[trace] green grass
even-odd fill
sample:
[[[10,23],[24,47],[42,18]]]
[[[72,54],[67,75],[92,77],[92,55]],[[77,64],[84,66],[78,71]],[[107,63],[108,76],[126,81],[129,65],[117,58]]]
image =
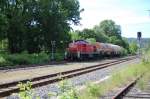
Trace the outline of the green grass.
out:
[[[112,74],[111,78],[106,81],[101,83],[97,85],[93,84],[94,85],[87,86],[87,88],[82,91],[82,95],[80,95],[80,99],[99,99],[99,97],[105,94],[110,91],[111,91],[116,88],[124,85],[128,83],[129,83],[129,81],[133,80],[137,77],[143,74],[144,73],[148,73],[150,69],[149,63],[140,63],[142,64],[135,65],[131,65],[120,71],[116,71]],[[140,87],[144,89],[144,82],[140,81],[142,82],[139,82]],[[89,91],[89,87],[90,89],[92,91]]]
[[[150,73],[148,72],[146,72],[144,76],[139,80],[137,84],[140,89],[142,90],[146,89],[146,86],[150,79]],[[144,52],[144,54],[142,58],[142,61],[143,65],[150,64],[150,50],[146,51],[148,52]]]
[[[146,89],[145,88],[146,83],[150,80],[150,72],[149,74],[150,66],[150,51],[149,51],[144,54],[146,55],[143,55],[142,62],[139,64],[135,65],[131,65],[120,71],[116,71],[112,74],[111,78],[106,81],[101,83],[97,85],[92,85],[93,86],[92,90],[93,91],[89,93],[88,89],[89,89],[88,85],[87,88],[82,91],[82,95],[80,95],[80,99],[99,99],[100,96],[105,94],[110,91],[115,90],[113,89],[117,88],[121,86],[123,86],[128,83],[129,83],[129,81],[133,80],[137,77],[143,74],[147,75],[145,76],[141,79],[139,80],[137,84],[138,84],[139,88],[142,90]],[[94,92],[98,93],[94,95],[90,95],[88,94],[93,94],[93,92]],[[96,89],[94,89],[95,87],[96,86]]]
[[[22,65],[37,64],[47,63],[50,62],[51,58],[50,60],[50,55],[52,54],[47,54],[43,52],[38,54],[29,54],[25,52],[18,54],[1,53],[0,54],[0,66],[9,66]],[[64,55],[62,54],[64,53],[56,53],[55,56],[56,61],[60,61],[63,60]]]
[[[23,53],[19,54],[4,54],[0,57],[3,59],[3,62],[1,62],[1,66],[10,65],[24,65],[33,64],[37,64],[44,63],[49,61],[49,56],[47,54],[43,53],[37,54],[32,54]],[[3,64],[6,62],[8,64]]]
[[[148,82],[149,84],[150,78],[150,73],[146,72],[148,73],[144,73],[146,74],[137,82],[137,86],[138,86],[140,90],[145,90],[147,87]]]
[[[101,94],[100,91],[100,87],[99,86],[95,84],[90,83],[88,84],[87,85],[87,92],[91,98],[92,97],[95,96],[93,97],[100,95]]]

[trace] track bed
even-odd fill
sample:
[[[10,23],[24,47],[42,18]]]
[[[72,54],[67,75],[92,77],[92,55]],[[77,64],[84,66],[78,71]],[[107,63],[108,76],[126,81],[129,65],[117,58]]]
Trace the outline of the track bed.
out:
[[[77,69],[79,68],[86,67],[88,66],[101,64],[114,61],[118,59],[118,58],[114,59],[109,59],[97,61],[91,62],[78,62],[68,63],[56,65],[48,65],[40,67],[34,68],[36,67],[32,68],[18,69],[2,70],[0,72],[0,84],[10,82],[19,80],[30,79],[32,78],[41,76],[55,73],[59,72],[63,72],[64,71]]]
[[[103,66],[103,64],[101,67],[101,64],[99,68],[98,65],[95,65],[93,69],[91,67],[93,66],[89,66],[87,70],[84,70],[84,67],[83,70],[81,72],[77,72],[79,71],[75,72],[70,72],[69,74],[63,75],[66,79],[67,76],[67,78],[71,78],[70,77],[82,74],[87,73],[93,71],[98,70],[98,68],[103,69],[101,68],[107,68],[105,67],[110,66],[117,63],[118,65],[118,61],[114,62],[115,61],[112,62],[102,63],[108,66],[104,67]],[[44,83],[45,84],[42,83],[40,84],[35,85],[37,84],[33,85],[36,87],[37,86],[41,86],[42,84],[42,86],[46,84]],[[122,62],[129,60],[131,59],[123,60],[125,59],[121,59]],[[48,81],[47,84],[48,84],[52,82],[56,82],[54,81]],[[87,68],[86,66],[85,68]],[[120,61],[119,62],[120,64]],[[108,63],[109,63],[109,64],[108,65]],[[74,71],[74,70],[73,69],[73,71]],[[63,73],[62,72],[62,74],[63,74]],[[51,78],[52,78],[52,77],[51,76]],[[38,79],[39,79],[39,78],[38,77]],[[44,79],[45,79],[45,78],[44,77]],[[47,79],[46,78],[46,80],[47,80]],[[56,80],[57,82],[57,79]],[[59,82],[59,79],[58,80]]]

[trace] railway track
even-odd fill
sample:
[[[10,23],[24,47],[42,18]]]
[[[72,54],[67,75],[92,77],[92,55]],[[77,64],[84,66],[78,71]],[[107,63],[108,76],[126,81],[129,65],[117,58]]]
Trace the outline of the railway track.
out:
[[[140,86],[136,85],[122,98],[125,99],[150,99],[150,82],[147,82],[144,84],[145,88],[143,89],[142,89],[138,87]]]
[[[17,85],[19,82],[26,83],[27,81],[31,81],[32,83],[32,88],[38,87],[46,85],[60,81],[64,79],[71,78],[75,76],[77,76],[91,72],[97,70],[109,67],[110,66],[111,66],[122,63],[127,61],[132,60],[136,58],[136,56],[132,56],[134,57],[125,58],[113,61],[114,62],[108,63],[110,62],[106,63],[105,63],[97,65],[90,66],[77,69],[61,72],[52,74],[39,77],[31,78],[33,79],[28,79],[17,81],[10,82],[8,83],[0,84],[0,97],[5,97],[11,95],[13,93],[19,92],[19,87],[18,89]]]
[[[131,90],[132,86],[133,88],[134,86],[137,82],[142,76],[137,77],[135,80],[132,81],[127,85],[120,91],[114,96],[113,95],[112,99],[123,99],[127,93]],[[133,99],[133,98],[132,97],[132,99]],[[139,97],[139,99],[140,99],[140,98]]]

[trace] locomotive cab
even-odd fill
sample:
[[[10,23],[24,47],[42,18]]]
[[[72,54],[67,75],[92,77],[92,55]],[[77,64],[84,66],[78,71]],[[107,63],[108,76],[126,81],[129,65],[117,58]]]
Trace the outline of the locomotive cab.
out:
[[[94,49],[93,45],[90,44],[86,41],[82,40],[78,40],[76,41],[75,41],[69,44],[69,45],[67,49],[67,58],[72,59],[82,59],[86,57],[90,57],[89,56],[91,57],[92,53],[97,49]]]

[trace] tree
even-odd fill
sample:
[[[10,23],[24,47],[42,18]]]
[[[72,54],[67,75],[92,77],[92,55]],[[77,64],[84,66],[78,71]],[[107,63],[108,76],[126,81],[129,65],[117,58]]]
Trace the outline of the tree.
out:
[[[78,0],[2,0],[2,3],[0,3],[0,20],[4,20],[6,17],[6,22],[4,21],[3,23],[7,23],[8,27],[8,29],[4,33],[5,29],[0,28],[0,35],[1,35],[5,36],[8,40],[9,49],[11,53],[19,53],[25,50],[26,50],[30,53],[39,52],[43,50],[50,51],[51,47],[51,41],[56,41],[56,43],[57,47],[61,48],[68,43],[71,39],[71,37],[69,33],[67,33],[71,30],[70,24],[73,24],[78,25],[78,24],[80,20],[80,6]],[[2,24],[0,24],[0,26],[5,26]]]
[[[95,26],[95,31],[98,31],[96,32],[102,35],[103,34],[104,35],[106,39],[105,38],[106,42],[107,42],[118,45],[123,47],[129,51],[129,45],[127,41],[123,38],[121,36],[121,26],[120,25],[116,25],[114,21],[110,20],[105,20],[101,22],[99,26]]]
[[[81,31],[71,31],[70,34],[71,36],[71,40],[74,40],[72,41],[76,40],[80,40],[82,38],[79,36],[79,32]]]
[[[106,34],[108,37],[112,36],[121,37],[121,28],[118,24],[117,26],[114,21],[110,20],[105,20],[101,22],[99,26],[101,30],[100,29],[101,33],[102,33]]]
[[[8,22],[5,15],[1,12],[0,13],[0,41],[6,38],[6,33],[8,26]]]
[[[66,45],[71,39],[71,38],[68,32],[69,32],[71,28],[70,25],[72,23],[76,25],[79,23],[80,17],[79,3],[78,0],[45,0],[41,0],[38,2],[39,8],[39,13],[36,19],[39,26],[40,27],[43,34],[44,39],[44,43],[45,49],[49,51],[51,48],[51,41],[56,41],[56,45],[61,48],[63,47],[62,45]],[[61,42],[59,41],[63,41],[63,44]]]
[[[79,36],[83,39],[94,38],[96,38],[96,34],[94,30],[90,29],[85,29],[83,30],[78,32]]]
[[[91,44],[95,44],[96,42],[95,38],[89,38],[85,40]]]
[[[93,29],[95,31],[96,37],[96,39],[95,37],[96,41],[105,43],[106,42],[110,41],[109,40],[108,36],[102,32],[100,26],[96,25]]]
[[[11,53],[14,53],[23,51],[25,47],[24,48],[25,43],[24,39],[25,35],[25,30],[24,21],[25,23],[24,9],[23,5],[24,1],[22,0],[6,0],[4,12],[5,16],[6,15],[8,22],[8,29],[6,33],[5,33],[8,40],[9,49]]]

